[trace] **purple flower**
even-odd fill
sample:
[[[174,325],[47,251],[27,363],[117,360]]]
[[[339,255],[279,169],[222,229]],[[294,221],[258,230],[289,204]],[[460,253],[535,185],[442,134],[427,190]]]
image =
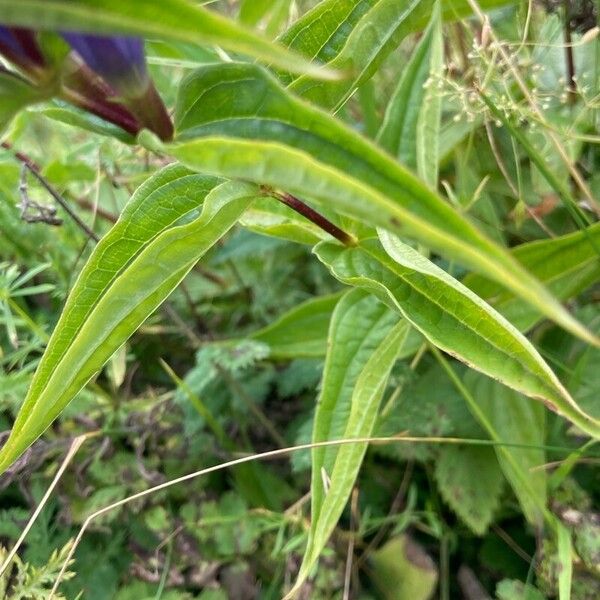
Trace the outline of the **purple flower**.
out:
[[[150,82],[146,66],[143,42],[140,38],[124,37],[102,36],[72,32],[63,32],[62,36],[79,55],[88,66],[99,75],[120,94],[129,97],[143,95]]]
[[[22,48],[18,40],[15,36],[12,29],[4,26],[0,26],[0,49],[2,49],[2,53],[5,54],[12,53],[10,54],[18,55],[22,53]]]
[[[44,66],[45,62],[36,40],[34,33],[26,29],[0,26],[0,53],[14,65],[26,71],[31,71]]]

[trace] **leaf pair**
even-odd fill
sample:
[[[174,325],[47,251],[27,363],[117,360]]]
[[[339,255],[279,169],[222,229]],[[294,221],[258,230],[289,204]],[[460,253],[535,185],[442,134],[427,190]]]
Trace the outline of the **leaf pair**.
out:
[[[197,175],[178,165],[168,167],[153,177],[136,192],[117,223],[98,245],[79,276],[39,365],[10,437],[0,451],[0,471],[5,470],[50,424],[74,396],[102,367],[111,356],[137,329],[177,286],[201,256],[234,225],[258,192],[254,186],[232,182],[224,183],[214,177]]]

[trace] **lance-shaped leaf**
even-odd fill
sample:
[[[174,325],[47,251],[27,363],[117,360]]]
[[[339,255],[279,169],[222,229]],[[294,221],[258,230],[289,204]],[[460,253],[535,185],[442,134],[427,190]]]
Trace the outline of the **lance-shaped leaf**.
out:
[[[333,117],[290,94],[267,72],[255,65],[229,63],[225,65],[210,65],[190,75],[182,85],[176,111],[178,142],[164,146],[147,136],[141,138],[152,148],[172,155],[191,168],[204,172],[266,184],[321,203],[328,209],[418,240],[503,284],[561,325],[584,339],[595,342],[595,338],[582,326],[506,251],[489,240],[472,224],[409,171],[372,143]]]
[[[220,185],[218,179],[193,174],[178,165],[163,170],[143,185],[133,197],[116,225],[98,245],[79,276],[38,368],[9,438],[0,452],[0,472],[6,469],[50,424],[74,396],[102,367],[113,354],[176,287],[202,255],[235,224],[256,193],[254,186],[230,182]]]
[[[395,91],[387,107],[383,123],[377,137],[378,144],[396,157],[405,165],[417,172],[431,187],[436,187],[439,158],[439,146],[441,111],[441,97],[432,81],[436,81],[443,73],[443,44],[439,5],[436,3],[431,22],[413,52],[410,60],[403,71]]]
[[[328,349],[322,382],[322,388],[313,425],[313,442],[356,437],[368,437],[372,432],[388,377],[408,329],[407,324],[374,297],[360,290],[353,290],[342,298],[334,312],[329,331]],[[364,442],[336,448],[316,448],[312,449],[311,527],[303,561],[296,583],[296,588],[304,581],[328,540],[344,509],[359,471],[367,446]],[[330,480],[326,490],[324,480]]]
[[[573,297],[600,280],[600,261],[596,248],[600,246],[600,223],[596,223],[586,229],[556,238],[540,240],[520,245],[512,249],[513,256],[550,290],[559,300],[563,301]],[[470,274],[464,279],[464,284],[480,296],[488,300],[502,314],[521,331],[527,331],[540,321],[543,316],[534,307],[525,304],[497,283],[476,274]]]
[[[564,416],[593,437],[600,437],[600,422],[581,410],[533,346],[514,326],[471,291],[416,251],[389,234],[381,232],[386,253],[374,239],[354,248],[345,248],[329,243],[321,243],[316,248],[317,255],[339,281],[369,290],[398,311],[433,344],[477,370],[528,396],[542,400],[548,407]]]
[[[317,77],[332,77],[332,72],[321,69],[300,56],[236,23],[191,1],[185,0],[162,0],[154,3],[144,0],[18,0],[0,0],[0,22],[39,30],[72,31],[107,35],[118,34],[171,40],[196,44],[216,45],[232,51],[249,55],[292,72],[309,73]]]
[[[434,0],[324,0],[293,24],[280,38],[281,43],[311,59],[317,60],[350,75],[336,82],[323,83],[305,75],[292,83],[292,88],[299,94],[324,107],[332,108],[343,104],[358,86],[370,78],[389,54],[393,51],[408,34],[424,29],[430,18]],[[449,20],[461,18],[470,14],[472,10],[468,0],[443,0],[442,5],[443,18]],[[514,3],[514,0],[480,0],[479,4],[485,10],[491,9]]]
[[[268,344],[270,351],[270,357],[276,359],[320,357],[325,355],[327,344],[327,334],[333,311],[340,299],[341,294],[339,293],[310,299],[291,309],[270,325],[250,335],[251,339]]]

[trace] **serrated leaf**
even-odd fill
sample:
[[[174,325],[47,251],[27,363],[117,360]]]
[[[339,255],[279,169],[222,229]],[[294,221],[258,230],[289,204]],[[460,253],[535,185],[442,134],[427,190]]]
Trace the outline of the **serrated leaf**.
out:
[[[320,395],[314,420],[313,442],[336,439],[367,437],[372,433],[387,380],[408,329],[407,324],[401,321],[387,307],[372,296],[360,290],[353,290],[342,297],[336,308],[330,325],[328,348]],[[295,589],[305,580],[337,524],[350,495],[368,445],[358,443],[337,448],[316,448],[312,449],[311,527],[302,565],[295,585]],[[325,473],[330,481],[328,489],[324,488],[323,477]]]
[[[440,452],[435,462],[435,476],[442,497],[454,511],[469,527],[477,535],[484,535],[493,519],[494,513],[499,504],[504,478],[493,449],[489,447],[446,445],[440,448]]]
[[[176,287],[202,255],[235,224],[256,193],[254,186],[229,182],[221,185],[216,178],[193,174],[183,167],[176,165],[165,168],[143,185],[132,198],[117,223],[98,245],[79,276],[43,356],[9,438],[0,451],[0,471],[6,469],[49,425],[75,395]]]
[[[397,86],[388,104],[383,123],[377,137],[377,141],[382,147],[395,156],[405,165],[418,172],[422,179],[431,186],[436,188],[439,159],[439,142],[441,122],[441,96],[432,82],[436,82],[443,73],[443,45],[439,5],[436,1],[435,7],[430,23],[412,54],[410,60],[404,69]]]
[[[325,355],[327,344],[327,334],[332,314],[341,297],[341,293],[311,299],[295,307],[280,317],[273,323],[262,329],[250,335],[250,338],[268,345],[270,350],[270,357],[276,359],[319,357]]]
[[[546,432],[546,414],[543,406],[537,403],[533,403],[523,396],[493,380],[471,371],[465,375],[465,384],[476,400],[480,409],[497,434],[497,441],[514,444],[522,444],[531,448],[520,448],[507,446],[497,447],[496,452],[498,461],[520,504],[526,519],[535,526],[541,524],[544,516],[540,508],[546,506],[547,494],[547,478],[545,470],[532,470],[547,462],[544,447]],[[523,477],[527,479],[527,487],[522,485]]]
[[[338,213],[414,238],[501,283],[567,329],[586,340],[596,342],[596,338],[580,324],[533,278],[504,250],[489,240],[468,221],[426,185],[377,147],[333,117],[293,96],[265,71],[254,65],[229,63],[225,65],[210,65],[194,73],[182,84],[176,110],[178,142],[164,145],[150,136],[141,136],[150,148],[173,155],[191,168],[214,174],[273,186],[301,197],[313,199]]]
[[[421,30],[428,24],[434,0],[326,0],[319,3],[291,26],[279,39],[282,44],[313,60],[319,60],[350,75],[336,83],[323,84],[309,77],[302,77],[293,82],[292,87],[299,94],[324,107],[333,108],[343,104],[358,86],[370,78],[389,54],[393,51],[408,34]],[[443,0],[442,9],[444,19],[452,20],[469,15],[471,10],[468,0]],[[480,0],[479,5],[486,10],[510,4],[515,0]]]
[[[292,72],[308,73],[316,77],[333,77],[332,73],[313,64],[291,51],[214,12],[188,0],[162,0],[157,3],[144,0],[20,0],[16,2],[9,0],[0,0],[0,22],[40,30],[64,31],[71,30],[108,35],[115,34],[155,38],[188,43],[220,46],[230,51],[243,53]]]
[[[400,313],[433,344],[474,368],[529,396],[540,400],[594,437],[600,436],[600,423],[581,410],[530,342],[497,312],[455,279],[414,250],[383,231],[380,235],[387,252],[374,240],[362,243],[360,247],[346,248],[330,243],[319,243],[315,251],[318,257],[339,281],[370,291]]]

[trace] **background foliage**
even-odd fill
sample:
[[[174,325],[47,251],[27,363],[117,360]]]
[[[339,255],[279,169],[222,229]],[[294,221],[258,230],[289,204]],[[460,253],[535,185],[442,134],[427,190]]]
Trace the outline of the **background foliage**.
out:
[[[206,9],[183,0],[160,3],[77,0],[0,2],[0,21],[43,29],[95,27],[97,32],[143,35],[151,78],[173,118],[175,137],[129,132],[67,104],[51,90],[29,85],[0,69],[0,118],[4,128],[0,158],[0,417],[5,443],[0,460],[0,563],[5,561],[77,436],[89,434],[36,519],[19,553],[0,577],[1,595],[16,599],[45,599],[59,576],[62,598],[118,599],[381,598],[593,599],[600,595],[600,534],[598,460],[600,370],[598,175],[600,49],[597,5],[592,1],[560,2],[347,0],[214,2]],[[250,461],[170,486],[86,519],[114,502],[196,471],[277,448],[358,437],[354,444],[298,450],[269,461]],[[300,198],[329,220],[327,232],[288,207]],[[62,47],[45,31],[44,51]]]

